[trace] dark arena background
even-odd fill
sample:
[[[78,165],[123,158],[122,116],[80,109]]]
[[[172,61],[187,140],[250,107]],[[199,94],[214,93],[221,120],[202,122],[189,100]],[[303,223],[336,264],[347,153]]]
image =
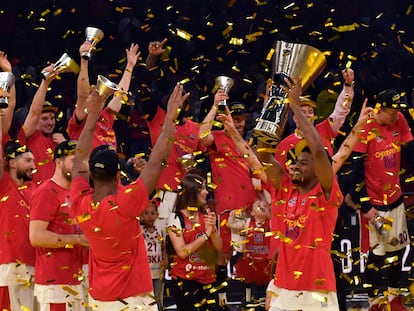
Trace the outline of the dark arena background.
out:
[[[167,37],[166,51],[160,64],[160,77],[155,85],[144,85],[134,78],[130,92],[131,101],[144,102],[148,99],[149,88],[167,92],[175,82],[180,81],[191,94],[194,104],[194,120],[202,120],[213,102],[214,77],[225,74],[232,77],[236,82],[230,93],[230,99],[245,102],[251,116],[261,111],[265,82],[272,76],[272,49],[276,40],[281,40],[311,45],[324,52],[328,63],[323,72],[304,93],[315,100],[322,92],[339,93],[342,86],[341,70],[350,67],[355,71],[355,96],[350,113],[334,144],[338,147],[355,122],[365,97],[372,101],[373,95],[384,89],[395,89],[405,96],[408,106],[404,112],[411,127],[413,126],[414,94],[414,2],[403,0],[396,1],[326,0],[315,1],[255,0],[142,0],[118,1],[96,0],[38,0],[0,0],[0,49],[7,53],[17,79],[17,104],[12,132],[20,128],[40,79],[40,71],[47,64],[56,61],[65,51],[78,62],[80,45],[85,39],[85,27],[90,26],[101,28],[105,34],[89,64],[90,81],[95,81],[98,73],[118,82],[125,64],[125,50],[132,43],[139,43],[141,54],[137,67],[143,68],[150,41],[160,41]],[[364,258],[359,249],[359,222],[356,212],[343,205],[340,211],[341,230],[337,232],[334,248],[341,253],[340,281],[349,297],[356,293],[363,293]],[[60,108],[59,127],[63,130],[74,108],[76,97],[76,75],[69,72],[53,83],[48,99]],[[413,211],[414,193],[412,168],[405,166],[401,174],[411,236],[414,231]],[[115,125],[120,150],[127,158],[130,145],[127,121],[132,106],[125,105]],[[404,258],[404,282],[400,286],[408,288],[412,280],[413,249],[408,246]],[[236,282],[232,287],[235,297],[241,298]],[[350,174],[346,164],[340,174]],[[254,118],[250,117],[248,127],[254,127]],[[139,75],[141,70],[136,70],[134,75]]]

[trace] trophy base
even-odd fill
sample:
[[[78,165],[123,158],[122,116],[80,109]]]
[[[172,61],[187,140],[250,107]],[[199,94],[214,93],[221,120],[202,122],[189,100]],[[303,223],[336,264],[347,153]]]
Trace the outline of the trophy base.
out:
[[[91,56],[92,56],[90,52],[84,52],[83,54],[82,52],[81,58],[85,60],[90,60]]]
[[[272,145],[276,145],[280,140],[283,133],[282,129],[284,128],[282,127],[281,127],[277,124],[273,122],[267,120],[259,119],[257,122],[256,126],[253,130],[252,135],[258,139],[259,140],[267,144]]]

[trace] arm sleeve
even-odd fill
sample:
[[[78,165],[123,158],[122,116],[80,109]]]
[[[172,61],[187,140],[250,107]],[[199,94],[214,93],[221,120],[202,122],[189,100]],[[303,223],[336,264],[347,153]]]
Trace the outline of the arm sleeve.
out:
[[[346,93],[345,88],[345,86],[337,98],[337,99],[334,110],[329,117],[330,122],[332,129],[334,133],[338,133],[339,130],[342,126],[346,118],[350,111],[351,106],[354,94],[353,90],[351,88],[351,93]]]
[[[57,213],[58,207],[59,209],[60,203],[57,199],[56,195],[54,195],[49,191],[47,189],[43,189],[43,191],[36,191],[33,196],[31,200],[30,208],[30,219],[33,220],[52,221]]]

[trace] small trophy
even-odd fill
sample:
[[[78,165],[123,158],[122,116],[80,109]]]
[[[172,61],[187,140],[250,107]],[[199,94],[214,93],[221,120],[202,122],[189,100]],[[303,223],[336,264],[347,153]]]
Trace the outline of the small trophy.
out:
[[[217,89],[219,89],[224,90],[226,94],[228,94],[234,84],[234,80],[232,78],[225,76],[217,76],[215,80],[215,85]],[[226,114],[226,108],[227,104],[225,99],[224,101],[220,101],[218,104],[218,111],[216,111],[220,114]]]
[[[190,154],[185,154],[181,156],[177,159],[177,162],[180,163],[184,171],[187,172],[196,165],[195,157],[193,154],[189,153]]]
[[[115,83],[111,82],[110,80],[105,77],[101,75],[98,75],[96,86],[96,90],[101,97],[102,95],[105,99],[107,98],[115,92],[120,90],[119,86]]]
[[[64,53],[55,64],[55,70],[51,72],[44,70],[42,70],[41,75],[42,73],[44,79],[47,79],[54,75],[61,73],[70,72],[74,72],[72,73],[78,74],[80,70],[78,64],[66,53]]]
[[[85,40],[91,43],[91,47],[89,51],[83,52],[81,55],[82,58],[88,60],[92,57],[92,53],[96,48],[96,44],[102,40],[104,36],[104,34],[102,30],[98,28],[92,27],[87,27],[85,30],[86,39]]]
[[[5,91],[8,92],[9,92],[10,88],[14,85],[15,81],[15,77],[13,73],[9,72],[0,72],[0,88]],[[1,98],[0,99],[0,109],[6,109],[8,106],[8,99],[7,97],[3,97]]]

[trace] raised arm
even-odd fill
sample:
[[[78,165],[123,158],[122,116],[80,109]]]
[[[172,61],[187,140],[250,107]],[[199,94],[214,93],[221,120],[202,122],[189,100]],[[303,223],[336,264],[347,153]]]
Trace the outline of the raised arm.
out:
[[[201,123],[199,133],[200,141],[203,145],[207,147],[211,146],[214,142],[214,137],[211,133],[212,126],[216,116],[219,102],[224,100],[228,100],[228,96],[224,90],[219,89],[216,93],[214,97],[214,102],[209,112]]]
[[[79,47],[80,59],[80,71],[78,75],[77,82],[77,99],[75,107],[75,116],[78,121],[81,121],[85,119],[87,115],[86,110],[85,104],[90,92],[90,88],[89,73],[88,69],[89,59],[82,57],[83,52],[88,52],[91,48],[91,42],[86,41]]]
[[[23,127],[26,138],[30,138],[34,133],[40,120],[42,109],[50,83],[55,79],[56,75],[52,74],[46,79],[42,79],[41,83],[36,92],[34,96],[27,116],[24,122]],[[54,70],[54,65],[52,64],[43,69],[46,71],[51,72],[55,71]]]
[[[10,89],[9,91],[8,98],[8,107],[5,109],[3,109],[2,124],[2,134],[8,134],[12,121],[13,117],[13,113],[16,105],[16,89],[14,84]],[[11,64],[7,58],[7,56],[4,51],[0,51],[0,68],[5,72],[11,72],[12,74],[12,68]]]
[[[3,142],[3,135],[0,135],[0,180],[2,180],[4,174],[4,170],[3,145],[6,142]],[[0,97],[8,96],[8,94],[2,91],[0,91]],[[2,126],[3,120],[2,116],[1,118],[0,116],[0,126]]]
[[[301,130],[307,142],[312,155],[314,165],[315,173],[321,185],[325,192],[325,196],[329,199],[334,177],[332,170],[327,168],[331,167],[327,152],[325,151],[323,143],[318,133],[313,125],[311,124],[303,113],[300,107],[300,97],[302,92],[301,83],[301,79],[292,79],[293,83],[288,80],[290,79],[284,78],[287,85],[284,89],[289,95],[290,106],[298,121],[298,126]]]
[[[146,59],[146,69],[149,71],[155,68],[156,67],[156,63],[160,55],[165,51],[164,46],[167,42],[167,38],[164,38],[161,42],[157,41],[153,41],[149,43],[148,48],[148,55]]]
[[[133,71],[137,62],[138,57],[140,56],[141,52],[139,52],[139,45],[132,43],[129,49],[124,50],[126,53],[127,63],[120,81],[118,85],[120,89],[120,94],[115,94],[109,103],[108,106],[111,110],[115,112],[119,112],[122,106],[123,93],[128,92],[130,84],[132,77]]]
[[[267,176],[264,170],[264,168],[254,151],[251,147],[243,138],[238,131],[235,126],[228,107],[226,107],[228,114],[221,114],[217,117],[219,121],[223,123],[225,131],[226,131],[233,141],[237,149],[240,154],[246,161],[249,165],[254,174],[258,176],[263,182],[267,183]],[[283,175],[283,170],[279,172]],[[276,168],[278,167],[276,164]]]
[[[88,116],[86,120],[85,125],[82,131],[78,140],[72,172],[72,179],[74,180],[76,177],[81,176],[89,181],[89,162],[88,162],[92,148],[92,143],[95,127],[105,103],[105,99],[97,93],[99,92],[93,91],[86,100],[85,104],[84,104],[88,112]]]
[[[183,88],[182,84],[177,83],[168,101],[167,111],[161,133],[154,147],[153,148],[147,164],[141,173],[139,179],[144,183],[149,194],[151,194],[154,189],[169,155],[174,142],[173,137],[175,126],[179,111],[181,108],[185,100],[189,97],[190,93],[182,94]]]
[[[367,101],[369,100],[365,99],[357,122],[345,140],[344,140],[339,149],[332,158],[333,162],[332,165],[333,173],[336,174],[339,170],[343,164],[349,157],[351,154],[353,149],[360,138],[360,134],[368,119],[370,114],[373,112],[373,108],[367,106]]]
[[[337,133],[342,126],[346,118],[350,111],[351,106],[354,96],[354,73],[351,68],[347,68],[342,71],[342,76],[344,81],[343,88],[338,97],[335,106],[334,110],[329,117],[331,126],[334,133]]]

